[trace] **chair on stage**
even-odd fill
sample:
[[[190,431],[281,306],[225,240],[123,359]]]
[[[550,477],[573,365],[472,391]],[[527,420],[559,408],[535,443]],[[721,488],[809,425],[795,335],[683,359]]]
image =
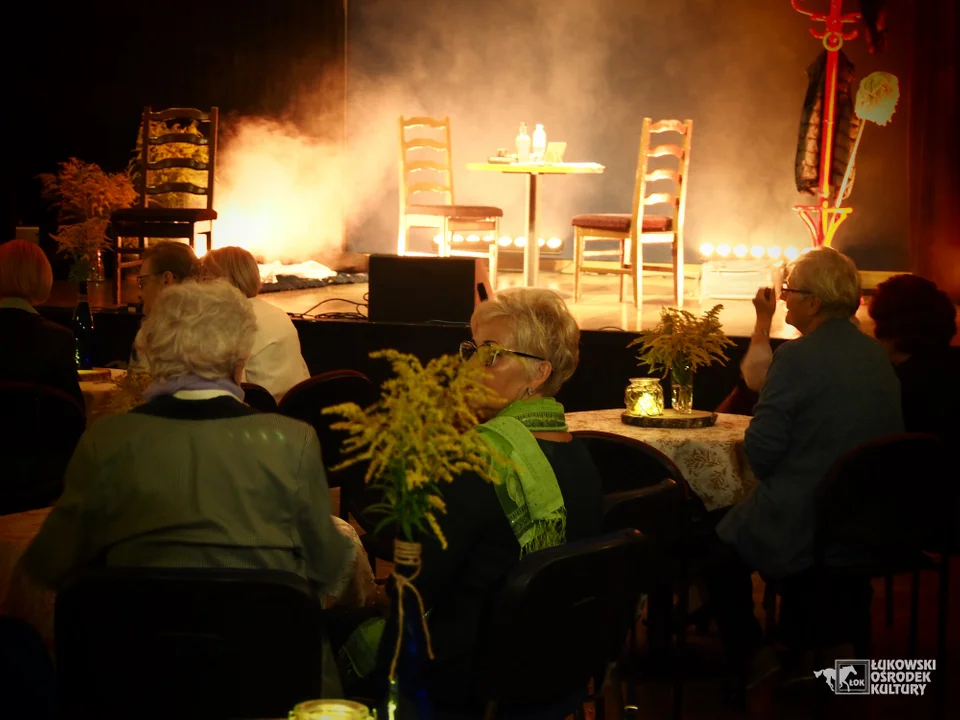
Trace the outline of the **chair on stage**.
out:
[[[491,285],[496,288],[499,228],[502,209],[494,207],[455,204],[449,116],[443,118],[415,117],[405,118],[401,116],[399,120],[400,138],[400,215],[397,253],[402,256],[423,254],[408,251],[409,232],[411,228],[426,228],[438,230],[440,240],[437,254],[443,257],[455,256],[485,258],[489,259],[489,273]],[[439,202],[430,203],[427,198],[432,197],[439,198]],[[464,234],[468,234],[465,240],[457,240]]]
[[[571,220],[575,230],[574,294],[576,302],[580,300],[580,276],[583,271],[605,274],[615,274],[621,277],[620,297],[622,301],[624,277],[632,279],[634,305],[639,306],[642,301],[642,270],[663,270],[659,265],[643,265],[643,245],[670,243],[672,248],[672,271],[674,282],[674,301],[677,307],[682,307],[684,287],[683,229],[693,124],[692,120],[663,119],[657,122],[645,117],[643,123],[631,214],[585,214],[576,216]],[[665,167],[649,168],[650,159],[672,156],[677,159],[677,168]],[[653,144],[653,136],[668,132],[679,134],[680,144],[667,143]],[[648,184],[670,180],[674,187],[673,192],[648,192]],[[586,259],[592,257],[608,257],[618,255],[618,264],[614,267],[596,262],[587,266]],[[587,243],[612,243],[619,243],[619,249],[586,250]],[[647,208],[656,205],[663,206],[665,215],[648,213]]]
[[[186,239],[194,249],[197,234],[206,235],[205,249],[211,249],[213,224],[217,217],[214,207],[215,176],[218,124],[218,107],[213,107],[208,111],[186,108],[173,108],[156,112],[145,106],[142,116],[138,167],[136,180],[139,198],[137,206],[116,211],[111,217],[112,233],[117,240],[117,260],[115,300],[121,303],[122,270],[141,266],[140,255],[147,246],[148,239]],[[203,207],[180,207],[195,198],[204,198]],[[137,238],[136,246],[124,246],[123,239]],[[124,256],[135,256],[134,260],[124,260]]]

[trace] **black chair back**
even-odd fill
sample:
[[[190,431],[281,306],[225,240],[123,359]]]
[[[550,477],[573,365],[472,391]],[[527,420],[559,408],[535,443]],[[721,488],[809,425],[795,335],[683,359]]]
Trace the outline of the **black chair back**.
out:
[[[241,386],[244,392],[244,402],[251,407],[262,412],[278,412],[278,407],[277,402],[273,396],[267,389],[260,385],[253,383],[244,382]]]
[[[692,492],[683,473],[669,457],[647,443],[617,434],[599,431],[574,431],[573,435],[586,445],[600,473],[604,494],[627,492],[655,486],[668,479],[675,481],[682,491],[689,519],[694,522],[706,515],[706,509],[698,496]]]
[[[685,528],[684,511],[684,500],[681,487],[671,479],[666,479],[657,484],[643,489],[609,494],[604,497],[603,532],[610,533],[625,529],[635,529],[667,546],[671,546],[680,539]]]
[[[86,424],[85,411],[72,396],[56,389],[29,383],[0,382],[0,456],[4,468],[0,476],[0,515],[20,512],[52,505],[62,492],[64,475],[67,466]]]
[[[615,659],[626,638],[632,618],[631,598],[635,596],[635,568],[644,561],[645,538],[635,531],[622,531],[603,538],[575,543],[533,553],[523,558],[508,578],[495,606],[479,676],[479,688],[484,697],[501,708],[543,706],[586,689],[588,681]]]
[[[339,416],[322,414],[322,409],[334,405],[353,402],[362,407],[367,407],[378,399],[377,389],[367,376],[360,372],[352,370],[337,370],[314,376],[291,388],[282,398],[278,408],[282,414],[308,423],[316,430],[321,447],[324,462],[328,475],[328,483],[332,488],[341,485],[343,480],[358,475],[362,478],[366,468],[358,465],[339,472],[331,472],[331,468],[342,460],[341,446],[347,436],[345,432],[332,430],[331,425],[341,420]]]
[[[206,569],[106,568],[89,568],[71,579],[57,594],[55,613],[56,660],[64,708],[99,718],[127,717],[172,718],[253,718],[284,717],[296,703],[321,696],[322,648],[323,630],[321,608],[307,581],[295,575],[277,571]]]
[[[939,551],[949,548],[960,486],[948,460],[944,443],[936,436],[920,434],[901,434],[880,438],[855,448],[836,461],[819,489],[816,502],[815,556],[820,563],[841,548],[888,564],[898,556],[909,558],[925,549]]]

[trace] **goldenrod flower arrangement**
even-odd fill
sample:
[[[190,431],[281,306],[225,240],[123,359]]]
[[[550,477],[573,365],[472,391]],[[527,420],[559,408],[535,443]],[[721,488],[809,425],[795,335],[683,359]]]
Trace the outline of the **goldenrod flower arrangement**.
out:
[[[60,171],[56,174],[45,173],[38,176],[43,185],[43,196],[52,201],[59,209],[59,222],[58,233],[51,236],[57,241],[60,253],[70,256],[73,261],[69,278],[83,282],[89,278],[96,252],[108,248],[106,232],[110,217],[114,211],[131,206],[138,196],[128,173],[106,173],[97,164],[84,162],[72,157],[65,162],[60,163]]]
[[[408,542],[415,542],[414,532],[433,533],[445,549],[447,544],[436,517],[446,511],[442,495],[442,485],[453,481],[458,474],[472,471],[491,482],[498,482],[493,472],[490,447],[474,429],[479,422],[474,408],[491,398],[492,392],[484,383],[484,370],[482,366],[462,362],[458,357],[449,355],[431,360],[425,366],[414,356],[389,349],[370,353],[371,358],[388,360],[396,376],[383,384],[380,401],[364,409],[351,402],[326,408],[322,413],[341,415],[346,419],[331,426],[345,431],[350,435],[344,442],[344,454],[352,455],[335,469],[344,468],[359,462],[370,461],[364,480],[370,487],[382,490],[385,501],[369,508],[385,514],[375,531],[394,523]]]
[[[671,307],[662,308],[659,322],[653,329],[641,332],[628,346],[640,345],[638,360],[655,372],[661,368],[664,378],[674,366],[689,365],[692,372],[699,367],[707,366],[716,361],[724,362],[728,360],[723,348],[735,345],[723,332],[718,317],[723,305],[717,305],[698,318],[688,311]]]

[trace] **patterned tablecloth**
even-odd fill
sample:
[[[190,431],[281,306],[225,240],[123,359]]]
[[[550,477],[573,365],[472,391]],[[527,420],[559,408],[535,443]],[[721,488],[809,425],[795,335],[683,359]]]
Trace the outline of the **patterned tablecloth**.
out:
[[[49,646],[53,648],[53,630],[55,594],[34,584],[19,563],[20,558],[40,529],[51,509],[44,508],[0,517],[0,613],[21,618],[35,627]],[[371,605],[376,601],[377,588],[373,572],[364,549],[355,529],[349,523],[333,516],[334,527],[351,540],[353,552],[340,577],[328,588],[323,600],[325,606],[360,607]]]
[[[653,446],[673,460],[683,473],[692,490],[702,499],[707,509],[712,510],[734,504],[744,497],[756,484],[756,479],[749,467],[743,452],[743,437],[751,417],[719,413],[716,424],[711,428],[689,429],[662,429],[638,427],[624,424],[621,419],[622,409],[617,409],[568,413],[566,417],[570,431],[590,430],[607,432],[639,440]]]
[[[107,413],[111,399],[118,390],[115,381],[125,374],[124,370],[110,369],[111,380],[89,381],[81,381],[79,385],[84,399],[88,429],[97,419]]]

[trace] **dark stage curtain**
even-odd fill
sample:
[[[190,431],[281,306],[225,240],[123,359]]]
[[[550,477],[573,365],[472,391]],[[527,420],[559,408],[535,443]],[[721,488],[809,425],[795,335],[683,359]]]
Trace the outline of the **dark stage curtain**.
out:
[[[956,0],[929,0],[910,3],[911,70],[908,85],[909,121],[908,171],[910,198],[910,246],[913,272],[933,280],[956,301],[960,303],[960,144],[957,139],[960,132],[960,74],[958,26],[960,19]]]

